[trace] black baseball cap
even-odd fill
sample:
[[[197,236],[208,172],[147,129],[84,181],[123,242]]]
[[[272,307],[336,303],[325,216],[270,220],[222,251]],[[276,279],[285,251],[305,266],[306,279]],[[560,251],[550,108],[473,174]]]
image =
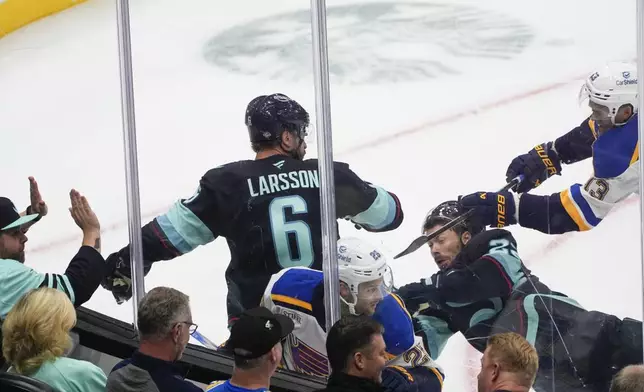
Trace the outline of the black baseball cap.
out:
[[[291,319],[283,315],[275,314],[265,307],[257,307],[244,312],[236,322],[232,325],[230,337],[225,348],[232,350],[235,355],[247,359],[257,358],[267,353],[279,342],[291,333],[294,328],[294,324]]]
[[[0,197],[0,232],[22,226],[22,225],[33,221],[39,217],[39,214],[32,214],[21,216],[15,206],[11,200],[5,197]]]

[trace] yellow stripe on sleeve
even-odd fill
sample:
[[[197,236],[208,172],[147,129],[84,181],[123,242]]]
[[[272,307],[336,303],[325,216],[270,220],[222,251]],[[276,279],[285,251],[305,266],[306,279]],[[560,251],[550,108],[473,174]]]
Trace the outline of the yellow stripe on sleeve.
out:
[[[271,294],[271,298],[275,301],[277,301],[297,306],[301,308],[305,309],[309,311],[312,311],[312,306],[310,303],[294,298],[282,295],[276,294]]]
[[[567,189],[560,193],[560,199],[563,206],[566,211],[570,217],[577,225],[581,231],[586,231],[592,228],[587,224],[579,211],[576,206],[569,189]]]

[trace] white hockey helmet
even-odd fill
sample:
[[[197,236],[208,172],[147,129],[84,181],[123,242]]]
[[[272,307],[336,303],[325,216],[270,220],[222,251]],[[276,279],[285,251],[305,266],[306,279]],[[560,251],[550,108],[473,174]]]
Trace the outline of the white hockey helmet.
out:
[[[608,117],[613,125],[622,125],[615,122],[615,117],[620,107],[627,104],[632,105],[634,114],[638,108],[638,89],[637,85],[638,81],[637,68],[636,64],[628,62],[610,62],[589,75],[582,86],[579,95],[579,100],[580,104],[588,99],[594,103],[608,108]]]
[[[349,308],[351,314],[356,314],[355,306],[358,303],[359,287],[361,283],[371,282],[382,278],[382,283],[379,287],[378,295],[382,298],[391,288],[393,281],[387,258],[384,253],[365,241],[357,238],[342,238],[337,241],[337,255],[340,281],[345,283],[348,287],[352,296],[352,302],[350,303],[342,297],[341,299]]]

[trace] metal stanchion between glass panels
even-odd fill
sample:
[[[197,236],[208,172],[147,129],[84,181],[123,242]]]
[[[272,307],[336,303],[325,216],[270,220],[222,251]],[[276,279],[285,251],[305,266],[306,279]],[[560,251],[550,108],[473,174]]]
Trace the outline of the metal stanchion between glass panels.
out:
[[[145,293],[142,251],[141,218],[139,190],[138,167],[135,118],[131,44],[130,37],[129,0],[117,0],[117,26],[120,72],[122,117],[124,144],[125,166],[130,252],[133,301],[133,314],[134,328],[137,329],[137,319],[138,303]]]
[[[333,165],[331,117],[327,40],[326,11],[325,0],[311,0],[311,19],[313,50],[313,61],[315,88],[315,99],[318,152],[318,169],[320,181],[321,223],[325,305],[326,325],[327,331],[340,318],[339,278],[337,260],[337,243],[335,191]]]
[[[640,210],[640,218],[641,232],[640,239],[642,278],[642,294],[644,297],[644,183],[643,179],[644,171],[644,161],[642,158],[642,153],[644,149],[643,129],[644,125],[641,114],[644,109],[644,84],[641,79],[644,75],[644,5],[642,0],[637,1],[637,55],[638,99],[638,132],[639,136],[638,145],[640,153],[639,163],[640,167],[639,186]]]

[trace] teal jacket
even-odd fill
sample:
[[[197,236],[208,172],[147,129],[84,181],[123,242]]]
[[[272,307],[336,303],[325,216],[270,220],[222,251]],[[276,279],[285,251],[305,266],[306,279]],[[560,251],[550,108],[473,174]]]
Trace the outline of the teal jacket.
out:
[[[55,360],[46,362],[33,374],[30,377],[37,379],[51,386],[57,392],[102,392],[106,391],[107,378],[104,372],[100,368],[88,361],[78,360],[65,357],[60,357]]]

